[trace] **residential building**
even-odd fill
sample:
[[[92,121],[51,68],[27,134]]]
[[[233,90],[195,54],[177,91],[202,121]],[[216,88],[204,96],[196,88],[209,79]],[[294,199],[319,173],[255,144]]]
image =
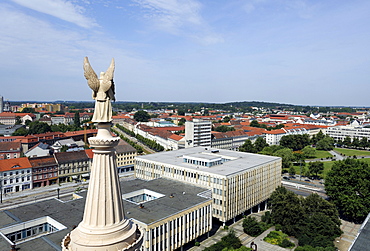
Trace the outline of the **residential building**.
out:
[[[25,156],[31,158],[47,156],[49,156],[52,154],[53,150],[54,149],[51,149],[49,145],[45,143],[40,142],[34,146],[26,152],[25,151]]]
[[[1,142],[0,145],[0,160],[4,159],[21,158],[22,148],[21,142],[17,141],[13,141],[11,142]]]
[[[12,192],[16,192],[28,189],[33,188],[32,183],[32,166],[30,162],[27,157],[21,157],[23,158],[7,159],[0,160],[0,178],[0,187],[2,193],[4,194]]]
[[[64,139],[56,140],[54,144],[50,147],[55,151],[53,152],[61,152],[62,148],[64,147],[66,148],[65,151],[79,151],[84,150],[84,145],[86,144],[82,141],[76,141],[72,138],[67,138],[69,139]]]
[[[326,130],[326,134],[336,140],[340,140],[343,141],[347,136],[351,138],[351,139],[356,138],[360,139],[362,138],[366,138],[370,141],[370,128],[368,127],[357,126],[353,126],[347,125],[349,126],[342,126],[328,127]]]
[[[52,184],[56,184],[58,179],[58,165],[56,161],[55,160],[54,156],[44,156],[46,157],[41,157],[33,158],[29,159],[30,162],[32,166],[32,173],[33,177],[32,179],[33,183],[33,187],[40,187],[47,186]]]
[[[292,135],[296,135],[300,134],[300,135],[304,134],[308,134],[308,131],[303,127],[304,128],[286,129],[285,128],[274,130],[264,132],[266,141],[269,145],[279,145],[280,141],[283,136]]]
[[[185,148],[187,148],[197,146],[210,147],[211,145],[211,135],[212,123],[209,121],[205,121],[197,119],[193,119],[193,121],[186,121],[185,124]]]
[[[143,136],[143,137],[154,141],[164,147],[165,150],[176,150],[180,148],[183,148],[184,144],[184,139],[180,136],[173,133],[172,131],[178,131],[172,127],[164,127],[160,128],[158,127],[154,128],[146,125],[144,124],[137,124],[133,132],[136,134]],[[184,129],[184,127],[176,127],[179,131]]]
[[[118,145],[114,147],[116,155],[116,164],[118,171],[118,173],[128,172],[129,171],[133,171],[134,169],[134,160],[136,155],[137,157],[137,150],[126,142],[121,139],[118,144]]]
[[[241,145],[243,145],[246,140],[249,139],[253,141],[258,137],[263,135],[252,135],[246,131],[242,130],[235,130],[237,131],[219,132],[212,132],[212,136],[211,145],[212,148],[223,149],[234,150],[238,150]]]
[[[72,181],[80,181],[84,179],[88,179],[90,174],[89,175],[90,169],[90,160],[85,151],[78,151],[74,152],[60,152],[54,153],[55,160],[59,168],[58,170],[59,172],[58,176],[59,180],[58,182],[60,183]]]
[[[162,177],[179,181],[185,183],[207,188],[212,190],[213,204],[213,216],[224,223],[242,214],[256,206],[266,207],[266,201],[274,190],[281,184],[281,158],[277,157],[219,149],[213,149],[201,147],[193,147],[175,151],[171,151],[136,157],[135,166],[135,176],[141,179],[150,180]]]

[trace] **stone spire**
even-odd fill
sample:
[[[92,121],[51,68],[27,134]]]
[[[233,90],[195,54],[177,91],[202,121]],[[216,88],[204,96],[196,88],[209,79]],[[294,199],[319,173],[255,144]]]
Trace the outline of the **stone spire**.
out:
[[[94,155],[91,169],[90,178],[83,219],[76,229],[72,230],[62,241],[62,247],[63,251],[121,251],[125,250],[130,251],[139,250],[141,246],[143,237],[137,226],[131,221],[125,218],[115,158],[114,147],[119,143],[119,137],[112,137],[110,129],[112,123],[100,122],[98,125],[98,132],[96,137],[89,138],[90,147],[94,147]]]

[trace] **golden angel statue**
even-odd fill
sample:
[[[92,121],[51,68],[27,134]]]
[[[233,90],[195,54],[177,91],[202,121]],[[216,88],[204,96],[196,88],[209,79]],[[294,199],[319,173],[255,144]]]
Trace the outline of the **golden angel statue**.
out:
[[[93,117],[92,122],[104,123],[108,123],[112,121],[112,109],[111,100],[115,101],[115,89],[113,80],[113,76],[115,65],[114,59],[113,58],[109,67],[106,72],[100,72],[100,78],[97,77],[97,75],[92,68],[89,62],[87,57],[84,57],[84,75],[88,82],[89,87],[91,88],[93,92],[92,96],[95,101],[95,108]]]

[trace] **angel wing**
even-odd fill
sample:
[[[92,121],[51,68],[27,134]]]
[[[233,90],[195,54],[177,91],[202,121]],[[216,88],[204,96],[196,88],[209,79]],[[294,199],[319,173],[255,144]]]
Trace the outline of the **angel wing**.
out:
[[[112,59],[111,64],[105,73],[102,80],[101,86],[101,90],[107,93],[107,94],[111,100],[115,100],[114,93],[115,95],[115,88],[113,80],[114,71],[115,67],[115,62],[113,57]]]
[[[84,71],[84,75],[88,82],[89,87],[93,90],[94,94],[95,94],[98,92],[100,83],[96,73],[95,73],[90,64],[87,57],[85,57],[84,60],[84,67],[83,65]]]

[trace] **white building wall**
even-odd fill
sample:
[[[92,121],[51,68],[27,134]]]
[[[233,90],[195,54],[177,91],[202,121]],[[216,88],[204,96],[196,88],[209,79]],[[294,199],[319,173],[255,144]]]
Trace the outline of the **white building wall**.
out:
[[[328,127],[326,130],[326,134],[331,137],[332,137],[337,140],[343,140],[348,136],[352,139],[356,137],[360,139],[366,137],[364,138],[370,139],[370,128],[357,127],[349,126],[338,126],[334,127]]]
[[[211,135],[212,123],[209,121],[204,121],[196,119],[192,120],[194,121],[186,121],[185,124],[185,148],[197,146],[202,146],[206,147],[211,146]]]
[[[19,169],[10,171],[6,171],[0,172],[0,176],[1,176],[0,182],[2,182],[2,189],[3,194],[20,191],[33,188],[32,183],[32,168],[25,168],[23,169]]]
[[[147,180],[155,179],[161,177],[170,179],[207,188],[212,190],[213,202],[213,216],[224,222],[229,220],[268,199],[271,194],[281,183],[281,158],[266,164],[258,164],[257,162],[255,167],[250,169],[240,171],[231,175],[222,175],[208,172],[204,170],[196,170],[155,161],[143,159],[137,156],[135,163],[135,174],[136,178]]]
[[[207,233],[212,229],[212,202],[210,200],[178,213],[158,222],[155,222],[149,225],[135,219],[131,219],[144,231],[144,236],[143,245],[141,249],[143,251],[171,251],[182,247],[182,246],[198,237]]]

